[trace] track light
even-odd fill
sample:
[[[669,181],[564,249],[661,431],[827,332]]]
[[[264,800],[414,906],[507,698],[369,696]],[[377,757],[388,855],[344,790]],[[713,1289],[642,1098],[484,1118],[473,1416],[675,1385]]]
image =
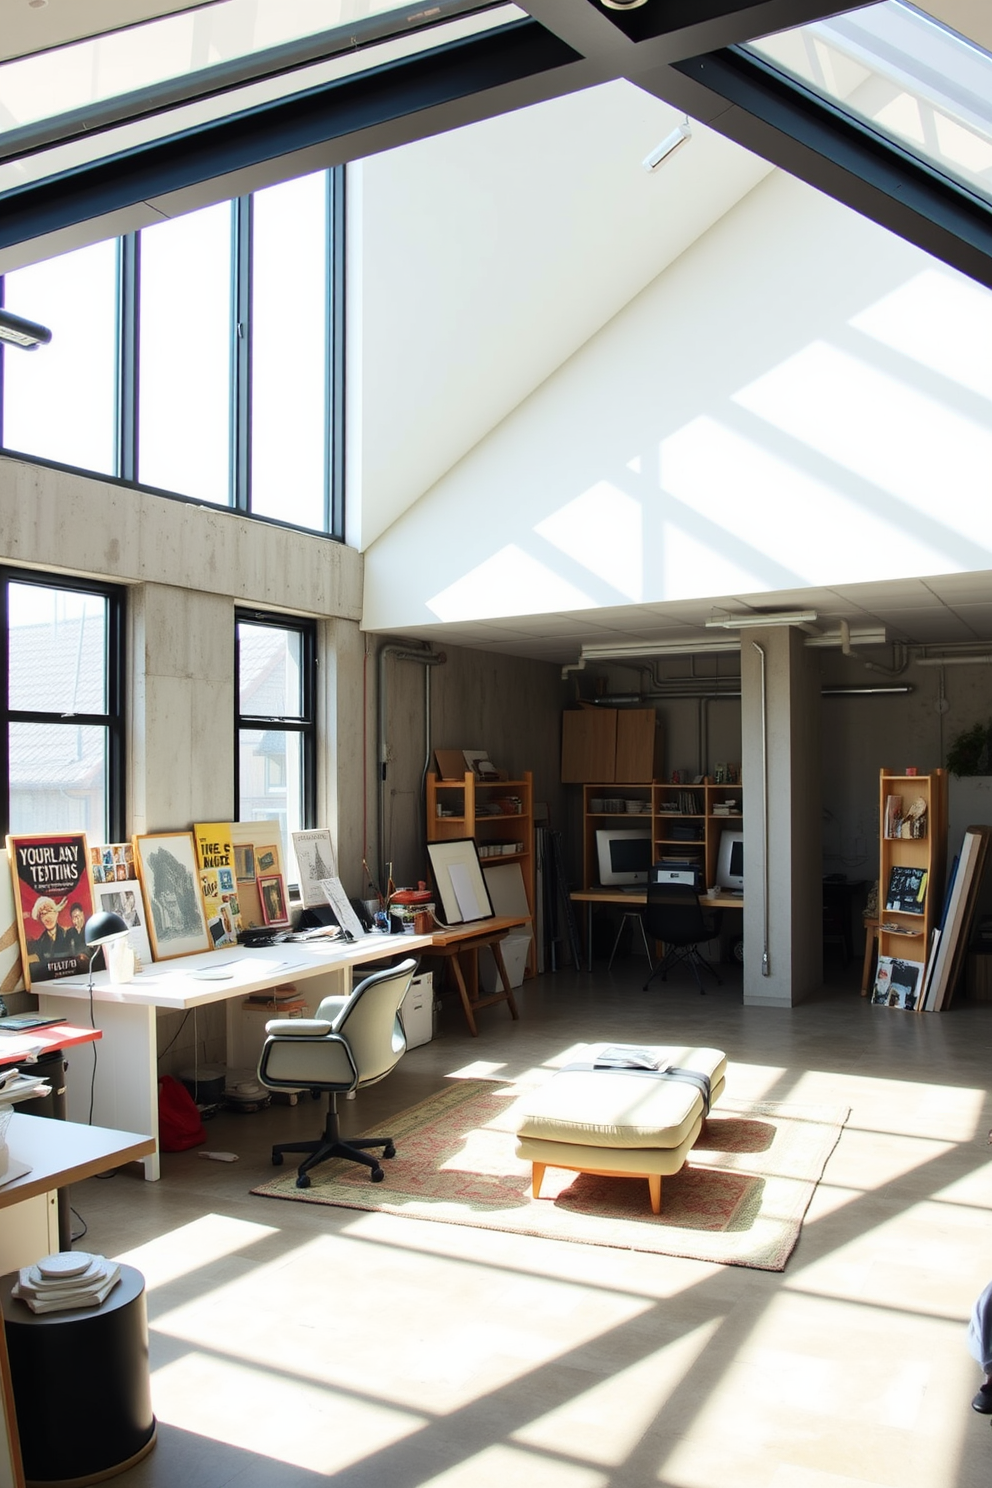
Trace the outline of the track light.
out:
[[[27,350],[35,350],[38,345],[50,342],[53,334],[48,328],[14,314],[4,309],[0,309],[0,341]]]
[[[649,172],[656,170],[659,166],[692,137],[692,131],[687,119],[680,124],[653,149],[642,161],[642,167]]]

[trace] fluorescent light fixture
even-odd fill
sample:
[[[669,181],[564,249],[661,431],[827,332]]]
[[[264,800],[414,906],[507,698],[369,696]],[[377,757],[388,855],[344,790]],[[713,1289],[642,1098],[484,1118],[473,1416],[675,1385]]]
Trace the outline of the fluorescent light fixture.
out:
[[[705,623],[707,628],[742,629],[746,628],[790,625],[803,626],[817,622],[817,612],[812,610],[802,611],[758,613],[752,612],[737,615],[729,614],[708,618]]]
[[[52,338],[52,332],[41,324],[33,322],[4,309],[0,309],[0,341],[27,350],[35,350],[38,345],[50,342]]]
[[[642,166],[645,171],[652,172],[657,168],[692,137],[691,128],[687,120],[681,123],[654,148],[642,161]]]

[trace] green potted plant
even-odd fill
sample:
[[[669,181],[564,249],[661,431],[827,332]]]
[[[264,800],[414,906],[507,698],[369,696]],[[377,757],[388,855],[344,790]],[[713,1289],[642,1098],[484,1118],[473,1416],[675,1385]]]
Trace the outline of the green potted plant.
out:
[[[989,775],[992,771],[992,722],[986,724],[978,723],[958,736],[949,747],[947,758],[947,768],[955,777]]]

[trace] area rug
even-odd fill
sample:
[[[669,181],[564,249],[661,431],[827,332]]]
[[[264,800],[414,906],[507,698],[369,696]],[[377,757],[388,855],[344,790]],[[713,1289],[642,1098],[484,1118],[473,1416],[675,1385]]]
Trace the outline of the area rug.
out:
[[[453,1079],[442,1091],[384,1123],[397,1145],[397,1157],[384,1163],[385,1180],[372,1185],[365,1169],[335,1158],[312,1170],[310,1189],[295,1188],[295,1167],[250,1192],[260,1196],[394,1214],[400,1216],[776,1271],[782,1270],[797,1242],[810,1199],[849,1114],[845,1108],[777,1103],[743,1103],[722,1099],[707,1121],[683,1171],[662,1181],[662,1214],[651,1214],[647,1181],[580,1174],[548,1167],[539,1199],[531,1198],[531,1165],[515,1156],[516,1104],[522,1093],[520,1086],[483,1080]]]

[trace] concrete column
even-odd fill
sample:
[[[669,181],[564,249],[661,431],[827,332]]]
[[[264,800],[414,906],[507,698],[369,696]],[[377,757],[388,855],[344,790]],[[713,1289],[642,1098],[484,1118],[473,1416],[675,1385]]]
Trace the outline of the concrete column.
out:
[[[182,829],[197,821],[231,820],[234,816],[234,604],[230,597],[164,585],[143,584],[128,591],[128,670],[129,674],[128,783],[130,829],[137,833]]]
[[[801,630],[778,626],[742,631],[742,767],[745,841],[744,1002],[749,1005],[790,1006],[811,994],[822,983],[822,883],[820,725],[821,702],[818,653],[805,648]]]
[[[366,639],[355,621],[333,620],[321,622],[319,635],[317,805],[318,824],[327,826],[336,845],[338,874],[350,896],[368,897],[361,862],[368,852],[365,836],[366,816],[370,840],[375,841],[374,704],[375,686],[374,655],[369,655],[366,687]]]

